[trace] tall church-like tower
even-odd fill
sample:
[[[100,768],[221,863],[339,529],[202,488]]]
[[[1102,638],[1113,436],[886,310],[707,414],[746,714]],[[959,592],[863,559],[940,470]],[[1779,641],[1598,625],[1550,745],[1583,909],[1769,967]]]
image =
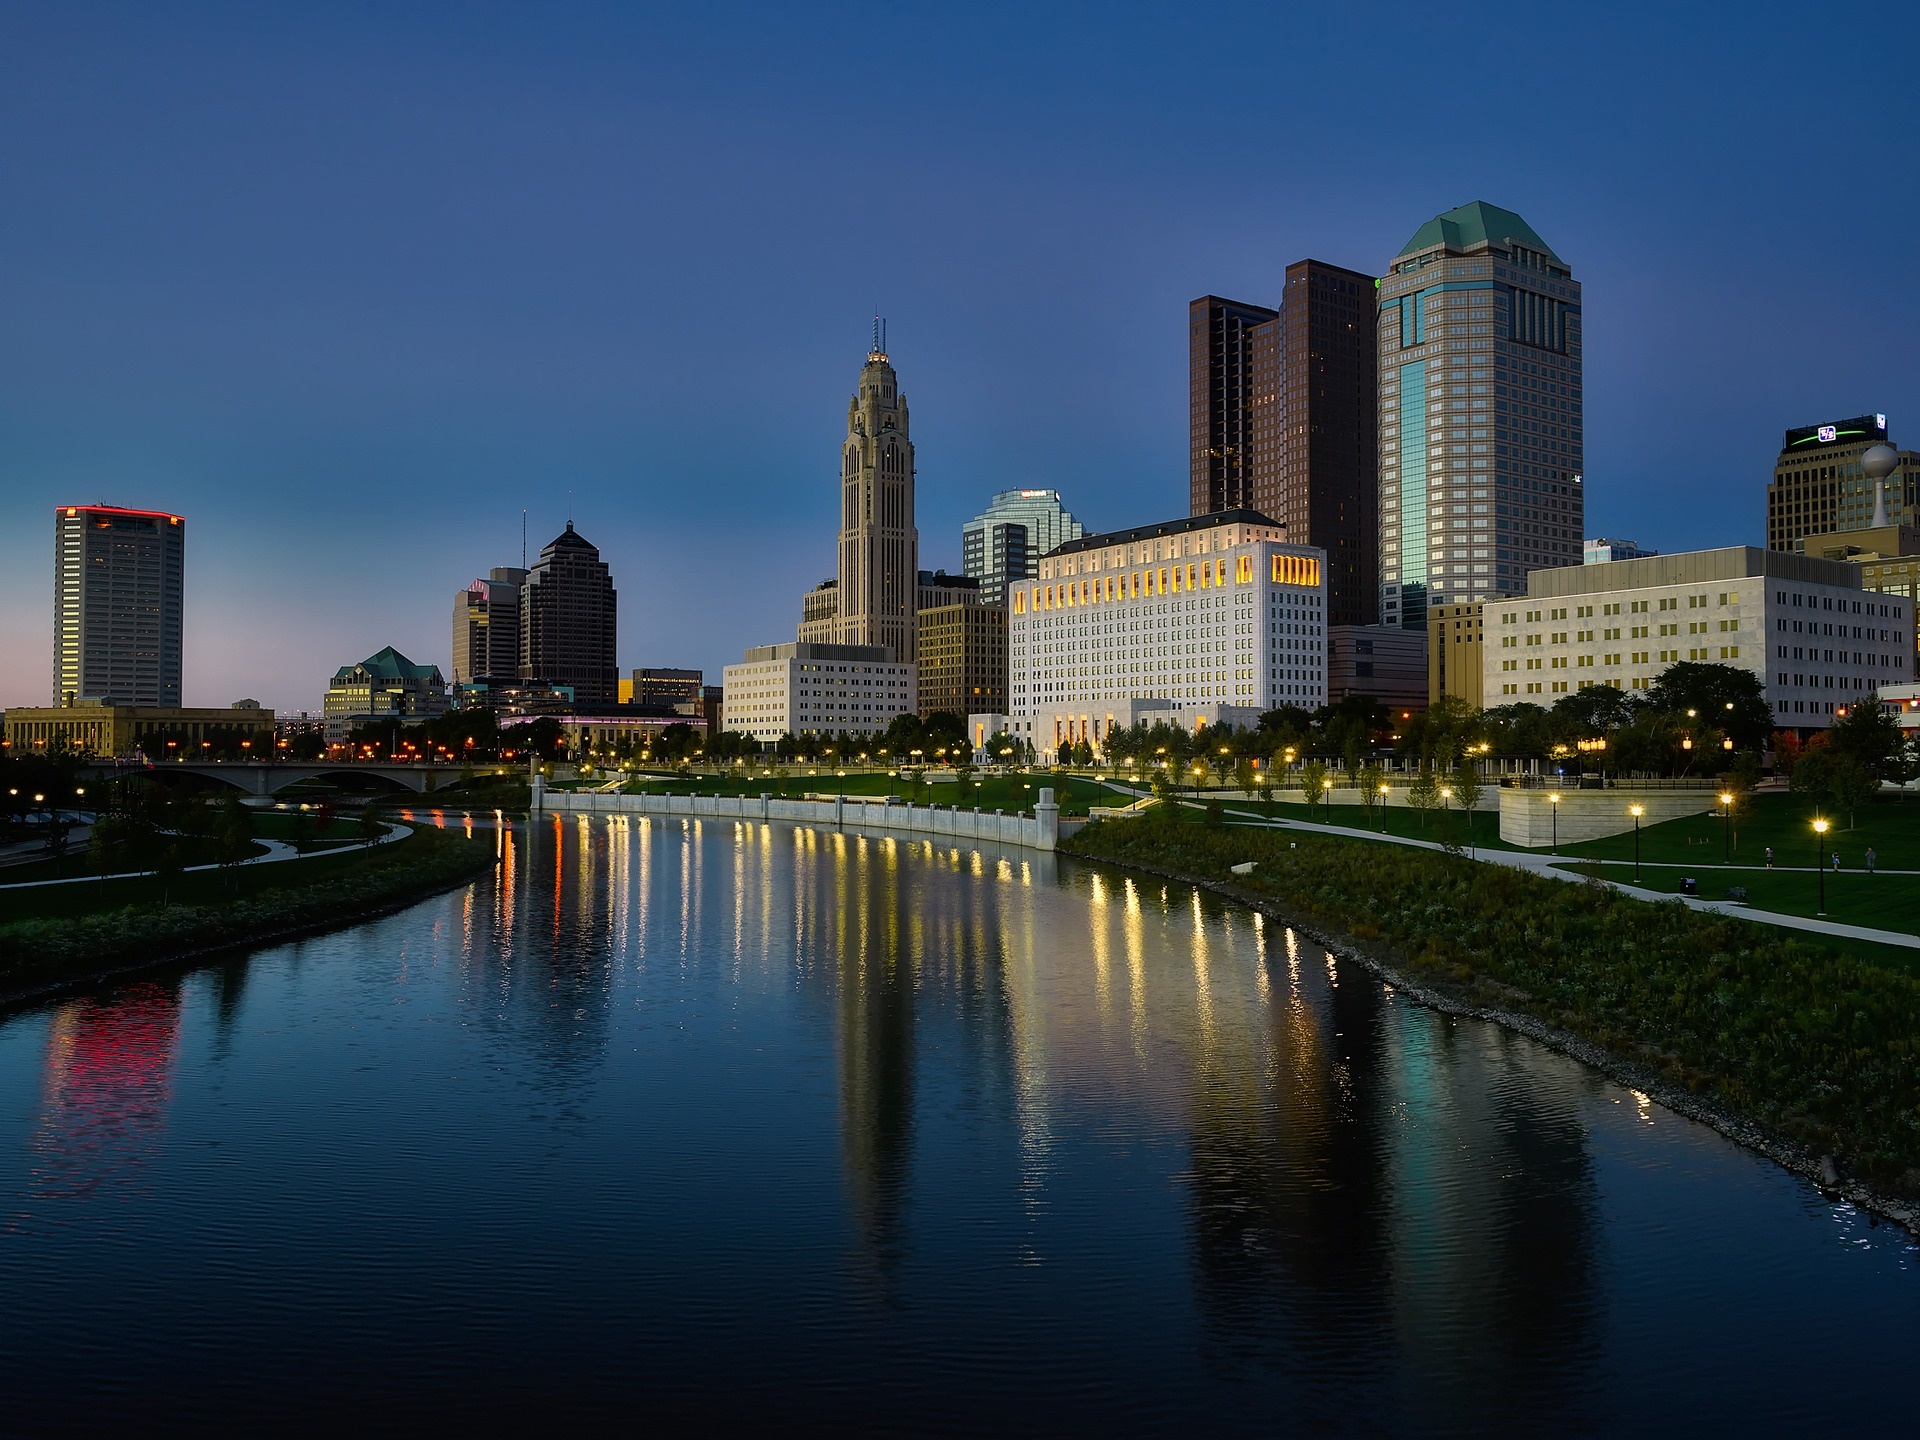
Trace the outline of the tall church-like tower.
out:
[[[849,401],[847,436],[842,451],[842,515],[839,539],[837,614],[833,636],[839,644],[888,646],[899,663],[916,662],[917,534],[915,523],[915,469],[907,406],[885,348],[883,322],[876,320],[873,346],[861,373],[858,392]]]

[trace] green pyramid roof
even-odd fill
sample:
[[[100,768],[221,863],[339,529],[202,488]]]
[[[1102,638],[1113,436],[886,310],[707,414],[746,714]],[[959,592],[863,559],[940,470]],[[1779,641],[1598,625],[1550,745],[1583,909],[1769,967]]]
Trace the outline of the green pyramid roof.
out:
[[[1543,253],[1561,264],[1566,264],[1523,218],[1514,212],[1478,200],[1439,215],[1419,228],[1398,254],[1401,258],[1442,245],[1455,250],[1466,250],[1485,243],[1499,244],[1511,240]]]
[[[390,645],[359,663],[359,667],[367,671],[372,678],[382,680],[428,679],[438,676],[437,665],[416,665]],[[336,679],[344,679],[356,666],[346,666],[336,673]]]

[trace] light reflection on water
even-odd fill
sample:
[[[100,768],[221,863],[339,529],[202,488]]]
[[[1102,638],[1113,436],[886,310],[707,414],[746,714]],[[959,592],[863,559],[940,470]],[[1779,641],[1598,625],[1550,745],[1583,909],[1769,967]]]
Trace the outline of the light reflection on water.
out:
[[[392,1425],[647,1417],[845,1428],[1067,1430],[1689,1430],[1810,1420],[1859,1429],[1889,1421],[1920,1319],[1911,1245],[1754,1158],[1523,1038],[1420,1010],[1285,927],[1179,887],[1026,853],[726,821],[553,817],[516,829],[448,810],[436,822],[494,838],[501,864],[491,879],[365,926],[29,1010],[0,1020],[1,1374],[11,1430],[90,1422],[362,1423],[371,1400]]]

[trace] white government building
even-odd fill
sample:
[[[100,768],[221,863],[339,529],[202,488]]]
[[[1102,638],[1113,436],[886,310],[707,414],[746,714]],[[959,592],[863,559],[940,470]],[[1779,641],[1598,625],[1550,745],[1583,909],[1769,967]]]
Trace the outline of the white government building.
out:
[[[1697,661],[1738,665],[1760,677],[1779,726],[1800,729],[1825,728],[1840,709],[1886,685],[1912,681],[1915,627],[1910,601],[1860,589],[1860,571],[1855,564],[1748,546],[1530,571],[1526,598],[1487,603],[1483,617],[1483,691],[1488,707],[1521,702],[1551,706],[1557,697],[1599,684],[1641,692],[1674,662]]]
[[[890,648],[882,646],[790,643],[747,649],[741,663],[724,667],[723,729],[742,732],[761,742],[775,742],[786,734],[859,737],[884,731],[895,716],[915,709],[916,666],[895,661]]]
[[[1067,742],[1085,739],[1099,746],[1108,732],[1146,717],[1186,724],[1251,723],[1262,711],[1289,704],[1312,710],[1326,702],[1326,569],[1323,549],[1286,543],[1286,529],[1258,512],[1241,509],[1071,540],[1040,559],[1038,577],[1010,591],[1011,732],[1046,758]]]

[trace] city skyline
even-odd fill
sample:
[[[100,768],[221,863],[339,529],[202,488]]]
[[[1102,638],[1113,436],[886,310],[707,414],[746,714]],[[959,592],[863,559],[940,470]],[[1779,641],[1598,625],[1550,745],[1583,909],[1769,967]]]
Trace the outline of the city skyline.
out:
[[[1876,411],[1906,435],[1920,412],[1915,376],[1871,337],[1910,326],[1915,298],[1880,278],[1899,271],[1915,159],[1880,106],[1797,116],[1780,111],[1767,77],[1808,63],[1786,14],[1560,20],[1547,28],[1597,58],[1573,79],[1508,77],[1536,132],[1412,144],[1313,76],[1287,98],[1195,91],[1179,72],[1203,31],[1117,18],[1078,68],[1052,78],[1085,27],[1056,18],[1022,22],[1024,55],[1008,61],[1005,23],[907,28],[900,41],[926,75],[875,144],[903,204],[928,220],[861,251],[845,202],[870,181],[842,174],[845,147],[868,127],[807,92],[806,75],[847,38],[834,24],[765,13],[734,34],[738,68],[705,92],[674,77],[665,57],[713,32],[688,19],[642,21],[590,8],[563,25],[496,17],[447,46],[426,20],[257,17],[167,27],[130,9],[104,30],[49,11],[19,19],[3,71],[16,98],[8,128],[34,129],[8,252],[21,291],[0,374],[0,594],[14,618],[0,637],[0,705],[43,703],[53,590],[46,510],[96,500],[187,515],[197,538],[187,598],[185,703],[317,708],[314,665],[389,645],[448,668],[447,594],[517,551],[522,507],[535,534],[557,533],[571,504],[632,601],[618,664],[722,667],[781,628],[834,542],[830,460],[848,363],[878,302],[915,395],[922,565],[960,569],[960,527],[1000,489],[1055,488],[1091,530],[1109,531],[1179,511],[1187,441],[1182,310],[1194,294],[1275,296],[1286,260],[1306,254],[1377,272],[1419,221],[1480,196],[1517,211],[1571,259],[1586,289],[1586,535],[1626,533],[1665,551],[1764,541],[1765,491],[1783,428]],[[1168,202],[1200,175],[1243,173],[1255,146],[1212,153],[1224,108],[1268,126],[1311,114],[1336,162],[1199,228]],[[1808,226],[1773,224],[1779,194],[1838,152],[1878,175],[1876,208]],[[1404,81],[1467,50],[1437,19],[1400,27],[1410,46],[1382,63]],[[713,585],[702,528],[725,524],[731,551],[755,557],[738,584]],[[1710,109],[1690,82],[1703,46],[1726,71]],[[1315,18],[1290,44],[1334,43],[1359,23]],[[409,534],[403,561],[361,539],[373,523]],[[1818,296],[1783,327],[1754,297]],[[713,218],[655,232],[652,217],[711,205]],[[1603,136],[1582,121],[1604,98],[1618,122]],[[494,224],[500,195],[539,201]],[[995,76],[994,114],[977,107],[977,81]],[[1693,144],[1673,153],[1653,138],[1678,127]],[[263,152],[288,184],[257,183]],[[782,216],[779,247],[751,216]]]

